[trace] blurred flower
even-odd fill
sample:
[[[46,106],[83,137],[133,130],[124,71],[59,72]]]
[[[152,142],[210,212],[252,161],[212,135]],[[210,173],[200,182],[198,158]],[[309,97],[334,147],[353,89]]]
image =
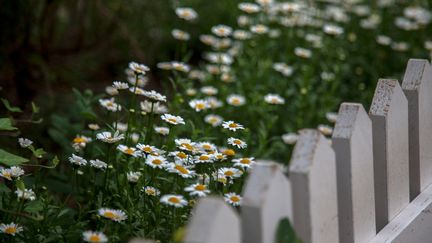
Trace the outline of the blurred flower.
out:
[[[69,162],[76,165],[81,166],[85,166],[87,164],[87,160],[86,160],[83,158],[74,154],[73,153],[71,157],[69,157]]]
[[[201,112],[199,111],[205,110],[209,108],[209,105],[206,100],[196,99],[189,101],[189,106],[195,110],[197,112]]]
[[[14,236],[19,233],[23,231],[23,227],[17,224],[12,222],[12,223],[7,224],[1,223],[0,226],[0,231],[5,234],[8,234]]]
[[[224,200],[228,203],[234,206],[238,206],[241,205],[242,199],[243,198],[239,195],[235,193],[227,193],[225,194],[224,195]]]
[[[101,208],[98,210],[98,214],[103,217],[111,220],[116,222],[120,222],[126,220],[127,218],[127,216],[125,212],[121,210],[112,209],[108,208]]]
[[[96,160],[91,160],[89,161],[90,165],[91,166],[95,168],[102,169],[103,169],[103,170],[107,168],[107,164],[104,162],[98,159],[94,159]]]
[[[103,132],[96,134],[96,137],[97,139],[107,143],[115,143],[124,139],[124,135],[122,133],[121,135],[119,131],[117,131],[113,134],[110,132]]]
[[[288,145],[294,144],[296,143],[298,139],[298,135],[295,133],[287,133],[282,135],[282,139],[285,144],[290,144]]]
[[[318,129],[323,135],[330,136],[333,132],[333,128],[327,125],[320,125],[319,124]]]
[[[247,147],[247,146],[246,142],[245,142],[241,140],[236,138],[231,137],[227,139],[228,144],[229,144],[238,148],[242,149]]]
[[[381,45],[388,46],[390,45],[392,41],[390,37],[383,35],[378,35],[376,38],[376,42]]]
[[[338,113],[332,112],[327,112],[325,116],[326,116],[326,118],[329,122],[334,123],[336,122],[338,117]]]
[[[326,24],[325,26],[324,24],[323,30],[326,34],[333,35],[339,35],[343,34],[344,31],[342,27],[330,24]]]
[[[260,12],[261,8],[259,5],[251,3],[249,3],[243,2],[245,3],[240,3],[238,4],[238,8],[242,11],[243,11],[249,14]]]
[[[222,167],[224,168],[220,168],[218,171],[219,176],[222,177],[230,178],[232,179],[240,177],[242,175],[242,171],[238,170],[240,169],[229,167]]]
[[[125,145],[121,144],[117,146],[117,150],[118,150],[124,153],[125,154],[130,155],[134,157],[136,157],[140,156],[140,152],[136,150],[137,149],[133,147],[129,147]]]
[[[118,89],[114,87],[110,86],[107,86],[105,89],[106,93],[112,96],[118,95],[119,93]]]
[[[150,186],[145,186],[147,187],[143,187],[142,190],[146,195],[152,196],[156,196],[160,195],[160,190],[159,190],[154,187]]]
[[[193,88],[190,88],[186,89],[186,94],[189,96],[195,96],[197,94],[197,90]]]
[[[199,16],[198,15],[195,10],[194,10],[191,8],[176,8],[175,12],[178,17],[185,20],[190,21],[195,19]]]
[[[284,104],[285,102],[284,98],[283,98],[277,94],[269,94],[265,95],[264,99],[266,103],[277,105]]]
[[[284,63],[280,63],[280,62],[278,63],[274,63],[273,65],[273,69],[285,76],[287,77],[292,75],[293,72],[293,68]]]
[[[127,176],[127,180],[132,183],[134,183],[138,182],[138,181],[142,174],[140,173],[142,172],[137,172],[131,171],[126,174]]]
[[[81,135],[77,135],[73,140],[73,148],[77,151],[82,148],[85,148],[87,143],[91,142],[92,140],[91,138]]]
[[[83,234],[83,240],[87,242],[96,243],[108,242],[108,238],[107,237],[104,233],[100,232],[92,231],[84,231]]]
[[[233,131],[239,130],[243,130],[244,129],[243,125],[240,124],[233,121],[224,121],[222,124],[223,128]]]
[[[33,141],[29,140],[31,139],[23,138],[19,138],[18,140],[19,144],[22,148],[26,148],[33,144]]]
[[[208,114],[210,115],[206,115],[204,119],[206,123],[210,124],[214,127],[218,126],[222,123],[223,119],[222,117],[214,114]]]
[[[178,40],[185,41],[189,40],[190,38],[190,34],[184,31],[177,29],[173,29],[171,33],[174,38]]]
[[[128,83],[123,82],[119,81],[114,81],[113,83],[113,87],[117,89],[118,90],[128,89],[129,87]]]
[[[145,97],[155,102],[166,102],[166,96],[163,95],[153,90],[149,91],[144,91],[143,94]]]
[[[169,194],[161,197],[160,202],[165,204],[168,205],[176,207],[183,207],[187,205],[187,202],[182,195],[175,195]]]
[[[92,130],[99,130],[100,128],[101,127],[97,124],[93,123],[92,124],[88,124],[88,128]]]
[[[245,102],[246,104],[245,97],[240,95],[234,94],[232,94],[227,97],[227,103],[233,106],[241,106],[245,104]]]
[[[251,38],[251,33],[247,31],[243,30],[235,30],[233,33],[233,37],[238,40],[246,40]]]
[[[99,102],[101,106],[110,111],[114,112],[119,111],[121,110],[121,106],[119,104],[115,103],[115,99],[113,98],[109,99],[99,99]]]
[[[168,110],[166,106],[157,102],[151,102],[147,100],[145,100],[141,102],[140,103],[141,110],[147,113],[151,113],[152,112],[156,114],[163,114],[167,112]],[[153,111],[152,109],[153,106]]]
[[[36,195],[33,191],[32,189],[28,189],[20,190],[22,189],[18,189],[14,192],[17,194],[17,197],[25,200],[29,200],[32,201],[36,199]]]
[[[410,48],[409,47],[408,43],[404,42],[393,42],[391,46],[392,49],[396,51],[400,51],[401,52],[406,51]]]
[[[18,178],[23,175],[24,175],[25,171],[21,168],[17,166],[13,166],[9,168],[8,169],[0,167],[0,176],[6,179],[11,180],[14,178]]]
[[[200,91],[204,94],[210,96],[216,95],[218,93],[218,89],[212,86],[204,86],[202,87],[201,87]]]
[[[311,50],[299,47],[296,47],[294,50],[295,55],[303,58],[309,58],[313,55],[312,54]]]
[[[250,27],[250,31],[253,33],[258,34],[263,34],[268,33],[269,30],[268,27],[262,24],[256,24],[258,25],[254,25]]]
[[[161,119],[170,124],[175,125],[181,124],[185,124],[184,120],[183,118],[179,116],[175,116],[170,114],[165,114],[161,116]]]
[[[169,172],[178,174],[179,175],[184,178],[190,178],[194,176],[195,174],[196,173],[185,166],[177,163],[169,163],[167,166],[166,170]]]
[[[157,168],[162,169],[166,166],[167,166],[167,162],[165,158],[166,157],[160,156],[156,156],[148,155],[146,160],[145,163],[146,164],[153,168]]]
[[[254,157],[242,157],[244,158],[234,159],[231,161],[235,163],[234,166],[240,167],[246,169],[250,168],[253,163],[254,165],[255,161]]]
[[[167,127],[154,127],[155,132],[162,135],[168,135],[170,131],[171,130]]]
[[[189,193],[190,196],[194,196],[203,197],[210,193],[210,190],[207,189],[207,186],[199,183],[197,183],[192,185],[191,185],[185,188],[184,190]]]
[[[224,25],[216,25],[218,26],[213,26],[211,29],[212,33],[220,37],[227,37],[231,35],[232,33],[232,28],[228,26]]]

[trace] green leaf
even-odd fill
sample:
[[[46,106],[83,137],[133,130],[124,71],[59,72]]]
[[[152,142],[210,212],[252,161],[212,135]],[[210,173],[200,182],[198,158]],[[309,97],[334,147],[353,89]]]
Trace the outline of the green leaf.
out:
[[[36,149],[32,149],[32,151],[33,155],[37,158],[41,158],[47,153],[42,149],[44,148],[37,148],[39,149],[34,150]]]
[[[0,118],[0,130],[4,130],[9,131],[17,130],[18,128],[12,126],[12,121],[8,118]]]
[[[11,112],[22,112],[22,110],[18,107],[14,107],[10,105],[9,101],[3,98],[1,98],[2,101],[5,107]]]
[[[25,183],[20,179],[21,180],[17,180],[15,183],[16,187],[22,191],[26,190],[25,189]]]
[[[43,210],[43,202],[40,200],[34,200],[36,201],[32,201],[27,204],[24,210],[27,212],[31,213],[35,213],[39,212]]]
[[[52,163],[55,168],[59,163],[60,162],[57,156],[56,156],[52,159]]]
[[[12,154],[4,150],[0,149],[0,163],[10,166],[19,165],[23,163],[28,162],[29,160],[25,158]]]
[[[32,110],[33,113],[39,113],[40,109],[34,102],[31,102]]]
[[[0,183],[0,194],[2,192],[6,193],[10,193],[11,192],[11,188],[10,190],[6,185],[2,183],[1,185]]]
[[[285,218],[280,221],[277,229],[277,233],[276,237],[277,239],[277,243],[301,243],[301,242],[297,237],[288,219],[289,218]]]

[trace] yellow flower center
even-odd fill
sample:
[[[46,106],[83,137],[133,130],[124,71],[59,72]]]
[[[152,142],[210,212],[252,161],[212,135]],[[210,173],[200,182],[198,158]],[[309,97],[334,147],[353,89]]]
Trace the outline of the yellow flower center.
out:
[[[248,159],[246,158],[244,158],[240,160],[240,163],[245,164],[250,164],[251,161]]]
[[[225,177],[226,176],[229,176],[230,177],[234,175],[234,172],[232,171],[228,171],[230,170],[224,172]]]
[[[241,103],[239,99],[235,98],[231,100],[231,103],[234,105],[239,105]]]
[[[208,160],[211,158],[209,156],[205,155],[201,155],[199,158],[199,160]]]
[[[218,182],[220,182],[224,184],[228,181],[227,180],[225,177],[220,177],[216,180],[218,180]]]
[[[231,149],[226,149],[228,150],[223,151],[224,154],[230,156],[231,156],[235,155],[235,151]]]
[[[195,186],[195,190],[199,191],[203,191],[206,190],[206,186],[204,185],[198,184],[200,185]]]
[[[175,168],[177,170],[183,174],[189,174],[189,172],[185,167],[178,165],[176,165]]]
[[[151,162],[154,164],[158,165],[162,164],[162,161],[158,159],[155,159]]]
[[[237,145],[241,145],[242,143],[242,141],[237,139],[236,139],[232,141],[234,142],[233,143]]]
[[[149,196],[150,195],[155,196],[156,193],[155,190],[151,189],[147,189],[146,192]]]
[[[112,219],[117,219],[118,217],[119,216],[110,211],[108,211],[103,213],[104,217]]]
[[[183,152],[179,152],[175,155],[178,157],[182,159],[186,159],[187,157],[187,155]]]
[[[12,180],[11,173],[7,172],[3,172],[3,177],[7,178],[8,180]]]
[[[232,202],[236,202],[235,203],[240,201],[240,198],[237,196],[231,196],[230,198]]]
[[[218,119],[214,117],[212,118],[210,118],[209,121],[211,124],[217,123],[218,121]]]
[[[235,123],[232,123],[228,125],[230,126],[228,127],[232,128],[236,128],[239,126]]]
[[[9,227],[5,229],[5,233],[10,234],[15,234],[17,230],[17,228],[15,227]]]
[[[193,150],[193,146],[187,143],[183,143],[180,145],[190,151]]]
[[[171,197],[167,200],[170,202],[175,204],[179,204],[180,203],[180,199],[176,197]]]
[[[127,154],[132,155],[134,153],[134,149],[130,148],[127,148],[124,152]]]
[[[109,102],[105,105],[108,107],[113,107],[115,105],[111,102]]]
[[[152,151],[153,150],[149,147],[144,147],[142,150],[146,153],[151,153]]]
[[[211,148],[211,146],[207,144],[202,145],[203,148],[207,150],[210,150]]]
[[[85,139],[81,137],[77,137],[73,139],[73,143],[85,143]]]
[[[177,123],[177,120],[174,118],[170,118],[166,120],[170,121],[169,122],[173,123]]]
[[[205,109],[205,104],[201,103],[199,103],[195,105],[196,110],[197,109],[201,109],[199,110]]]
[[[89,241],[92,242],[100,242],[101,240],[101,238],[97,235],[94,234],[90,236]]]

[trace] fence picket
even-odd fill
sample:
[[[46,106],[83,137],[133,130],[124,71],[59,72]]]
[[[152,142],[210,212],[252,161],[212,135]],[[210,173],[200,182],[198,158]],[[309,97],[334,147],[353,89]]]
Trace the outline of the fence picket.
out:
[[[407,66],[402,85],[403,89],[408,101],[409,111],[409,150],[410,172],[410,199],[412,200],[427,186],[432,183],[432,148],[431,150],[432,139],[432,70],[431,66],[427,60],[419,59],[410,59]]]
[[[373,165],[372,142],[372,127],[370,119],[367,114],[362,105],[353,103],[343,103],[340,108],[338,117],[333,134],[332,141],[336,156],[337,172],[338,200],[339,229],[340,235],[339,241],[346,243],[355,243],[366,242],[376,235],[375,216],[374,188]]]
[[[408,105],[407,100],[397,80],[384,79],[380,79],[378,83],[369,113],[372,122],[373,132],[374,175],[375,191],[376,221],[377,231],[379,231],[409,203],[409,174],[408,151]]]
[[[304,243],[308,243],[312,242],[319,243],[335,243],[339,242],[339,238],[337,215],[336,165],[335,156],[330,140],[326,139],[319,131],[310,129],[305,129],[300,131],[300,135],[295,147],[291,160],[289,172],[293,195],[293,224],[297,234],[301,238]]]
[[[243,242],[248,243],[260,243],[275,242],[276,232],[280,220],[287,217],[292,220],[291,189],[290,183],[284,174],[281,165],[273,162],[259,162],[254,165],[244,188],[242,208],[241,207],[242,230]]]
[[[207,198],[200,199],[195,207],[193,215],[188,225],[184,241],[186,243],[216,243],[225,242],[240,243],[241,241],[240,220],[236,212],[220,198],[212,197],[205,197]]]

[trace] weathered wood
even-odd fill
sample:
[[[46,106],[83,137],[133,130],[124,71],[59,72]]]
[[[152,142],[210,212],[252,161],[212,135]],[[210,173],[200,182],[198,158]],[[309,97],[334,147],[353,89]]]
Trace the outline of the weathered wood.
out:
[[[367,242],[375,236],[376,231],[375,216],[373,163],[372,140],[372,125],[370,119],[367,114],[362,105],[351,103],[343,103],[340,108],[338,117],[333,134],[332,141],[336,156],[337,174],[338,198],[339,234],[339,241],[346,243],[359,243]]]
[[[236,212],[220,198],[212,197],[205,197],[207,198],[200,199],[197,204],[191,218],[187,228],[185,238],[183,242],[188,243],[216,243],[225,242],[240,243],[241,239],[240,220]]]
[[[278,226],[281,219],[286,218],[292,219],[291,187],[289,182],[284,173],[279,163],[269,162],[263,163],[259,162],[254,165],[244,188],[243,199],[241,211],[242,227],[242,235],[244,243],[260,243],[275,242],[276,232]]]
[[[408,105],[407,100],[397,80],[380,79],[377,85],[369,114],[372,121],[373,133],[374,178],[375,190],[376,224],[378,232],[409,203],[409,174],[408,151]]]
[[[370,243],[430,243],[432,240],[432,185],[430,185],[420,194],[398,215],[377,234]]]
[[[410,199],[412,200],[426,187],[432,182],[432,148],[431,150],[432,139],[432,70],[431,66],[427,60],[415,59],[410,59],[407,66],[402,85],[405,94],[408,100],[409,112],[409,149],[410,183]]]
[[[319,131],[310,129],[300,130],[299,138],[294,150],[290,164],[289,176],[291,182],[293,195],[293,223],[295,231],[304,243],[335,243],[339,242],[339,237],[337,215],[336,163],[335,154],[331,146],[330,140],[326,139]]]

